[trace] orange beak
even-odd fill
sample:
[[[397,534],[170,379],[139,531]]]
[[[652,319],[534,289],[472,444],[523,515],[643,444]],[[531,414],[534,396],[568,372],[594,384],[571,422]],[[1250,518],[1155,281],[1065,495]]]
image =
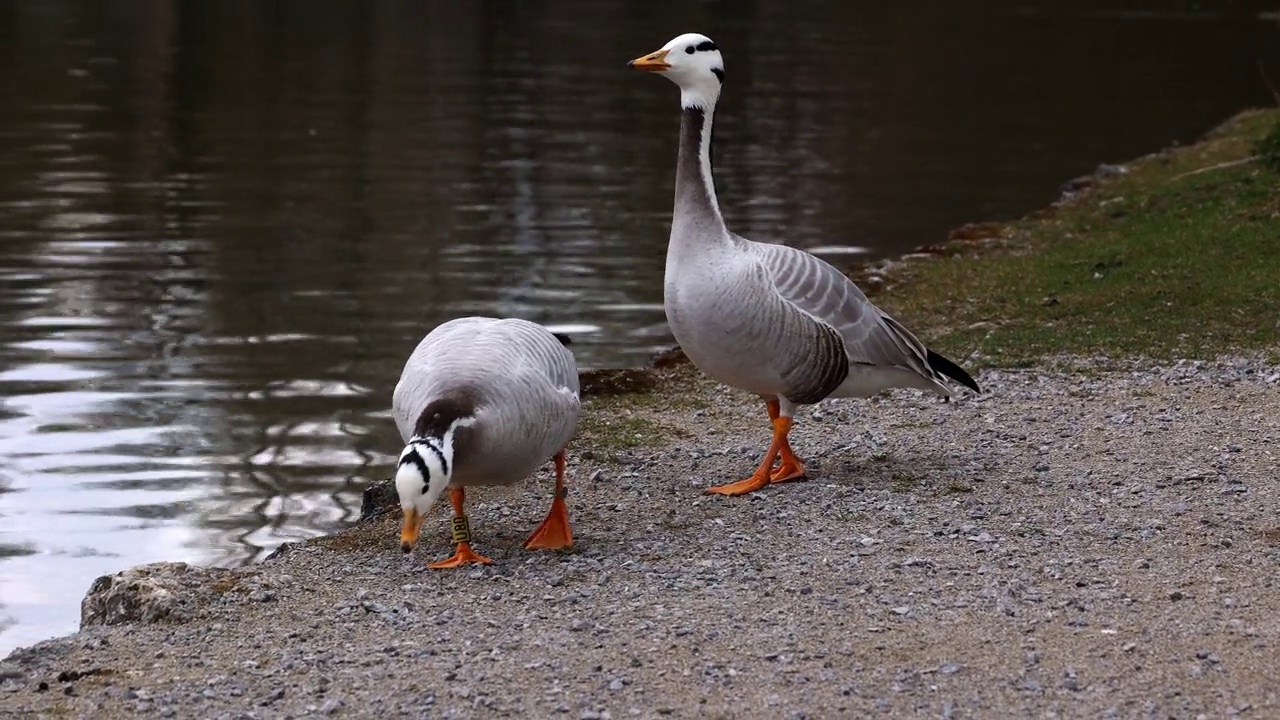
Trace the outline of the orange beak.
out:
[[[402,552],[407,553],[411,552],[418,538],[421,526],[425,518],[425,515],[419,514],[415,508],[411,507],[403,511],[404,515],[401,534],[401,546]]]
[[[650,72],[660,72],[668,70],[671,66],[665,60],[670,50],[662,49],[633,60],[628,63],[628,67]]]

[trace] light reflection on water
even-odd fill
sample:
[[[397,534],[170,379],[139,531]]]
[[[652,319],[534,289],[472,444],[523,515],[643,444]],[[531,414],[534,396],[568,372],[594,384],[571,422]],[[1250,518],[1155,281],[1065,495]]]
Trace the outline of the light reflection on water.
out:
[[[81,595],[97,575],[160,559],[235,565],[261,557],[280,543],[338,529],[358,514],[360,485],[383,474],[399,448],[387,405],[404,358],[427,327],[469,312],[527,317],[573,335],[580,364],[633,365],[670,342],[660,303],[676,136],[674,87],[626,72],[623,63],[685,29],[704,29],[725,48],[730,78],[717,124],[719,195],[735,231],[820,251],[835,262],[905,252],[966,221],[1016,215],[1048,202],[1064,178],[1195,135],[1245,104],[1268,102],[1253,61],[1279,62],[1275,32],[1244,2],[1223,11],[1134,12],[1127,2],[990,2],[980,10],[938,2],[891,10],[878,3],[705,3],[681,9],[623,0],[517,3],[237,4],[168,2],[85,4],[28,1],[0,4],[0,53],[13,60],[0,72],[0,390],[0,653],[75,628]]]

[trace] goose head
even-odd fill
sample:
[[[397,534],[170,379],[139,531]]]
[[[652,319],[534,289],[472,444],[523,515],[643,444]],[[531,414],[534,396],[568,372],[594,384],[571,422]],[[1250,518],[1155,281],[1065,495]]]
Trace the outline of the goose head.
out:
[[[400,454],[395,475],[395,484],[404,516],[401,535],[401,550],[406,553],[410,552],[417,540],[424,518],[436,501],[452,481],[455,468],[455,452],[460,430],[474,426],[476,421],[473,408],[451,399],[443,399],[430,403],[418,419],[415,432]]]
[[[686,108],[708,109],[714,105],[719,96],[725,73],[721,52],[711,39],[698,33],[687,33],[674,38],[660,49],[629,62],[629,67],[662,75],[680,87],[682,104]]]
[[[426,437],[414,437],[406,444],[400,456],[395,476],[395,486],[401,502],[404,518],[401,535],[401,549],[406,553],[411,551],[418,537],[422,523],[430,509],[451,481],[452,469],[445,454],[446,450],[441,439]],[[453,448],[447,448],[451,455]]]

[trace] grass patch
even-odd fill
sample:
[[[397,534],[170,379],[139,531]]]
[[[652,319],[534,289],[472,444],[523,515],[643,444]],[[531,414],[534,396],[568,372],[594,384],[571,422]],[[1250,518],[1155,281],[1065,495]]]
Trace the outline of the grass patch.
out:
[[[892,484],[891,488],[893,492],[903,494],[910,493],[921,484],[921,478],[913,474],[901,471],[891,473],[891,478]]]
[[[691,436],[688,432],[680,428],[662,423],[644,416],[623,411],[619,412],[602,412],[584,413],[579,420],[579,442],[584,447],[588,447],[598,456],[644,447],[657,447],[665,445],[675,438]]]
[[[908,264],[903,272],[904,291],[887,290],[877,301],[941,351],[963,357],[976,350],[983,354],[977,365],[1014,367],[1033,365],[1047,356],[1062,354],[1207,359],[1231,352],[1265,351],[1275,356],[1280,344],[1280,174],[1269,171],[1255,155],[1260,142],[1280,120],[1280,110],[1258,110],[1241,113],[1192,146],[1134,161],[1126,174],[1101,179],[1082,196],[1038,217],[1010,223],[999,228],[1003,241],[973,253]]]
[[[1274,172],[1280,173],[1280,119],[1277,119],[1269,132],[1256,142],[1254,149],[1262,164]]]
[[[664,372],[657,382],[661,389],[588,399],[579,418],[577,437],[573,444],[598,459],[616,461],[619,453],[639,448],[669,446],[675,440],[693,437],[689,430],[658,419],[670,417],[672,410],[689,412],[709,407],[705,392],[713,386],[689,364],[677,369]]]

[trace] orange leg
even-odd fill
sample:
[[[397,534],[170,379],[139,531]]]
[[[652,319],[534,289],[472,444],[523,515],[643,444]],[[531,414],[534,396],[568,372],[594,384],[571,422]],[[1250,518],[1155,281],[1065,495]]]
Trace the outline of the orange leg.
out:
[[[464,488],[450,488],[450,498],[454,511],[454,515],[452,523],[453,539],[457,544],[455,554],[450,558],[429,564],[430,569],[448,569],[461,567],[467,564],[492,564],[492,559],[476,554],[470,547],[470,536],[469,525],[464,510],[465,492]]]
[[[778,416],[772,420],[773,430],[773,437],[769,448],[762,462],[755,472],[748,478],[729,484],[709,488],[708,492],[718,494],[734,496],[746,494],[760,489],[769,484],[773,466],[786,442],[786,438],[791,426],[791,418]]]
[[[565,453],[563,449],[554,458],[556,476],[555,495],[548,515],[529,537],[524,546],[527,549],[539,549],[556,550],[572,546],[573,536],[570,528],[566,503],[567,491],[565,484]]]
[[[775,484],[804,479],[806,474],[805,465],[794,454],[785,435],[784,434],[779,452],[780,467],[770,473],[770,483]],[[777,400],[767,401],[768,412],[771,421],[775,421],[780,416],[780,408]]]

